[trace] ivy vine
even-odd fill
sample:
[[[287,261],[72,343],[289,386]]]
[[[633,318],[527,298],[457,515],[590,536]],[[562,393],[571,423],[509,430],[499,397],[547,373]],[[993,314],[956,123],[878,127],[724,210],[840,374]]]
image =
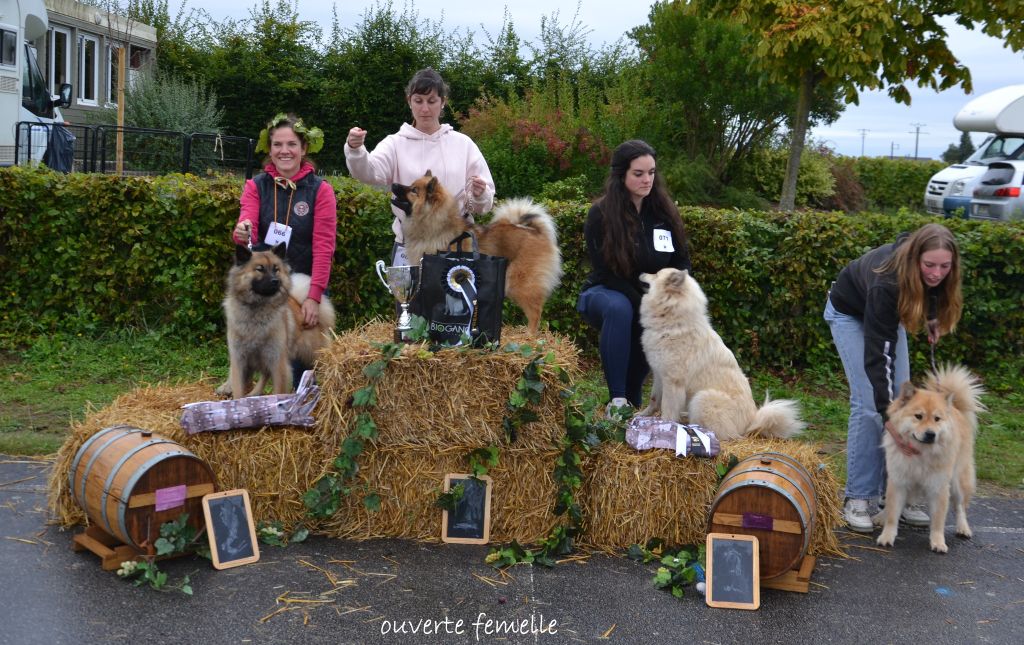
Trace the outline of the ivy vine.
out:
[[[169,584],[168,574],[160,569],[156,562],[157,558],[169,556],[194,550],[205,557],[209,557],[208,548],[197,548],[196,542],[198,535],[197,530],[187,523],[189,513],[183,513],[175,520],[163,523],[160,528],[160,537],[154,542],[155,554],[150,556],[144,556],[139,560],[124,561],[116,572],[118,576],[132,581],[135,586],[149,585],[150,588],[161,591],[176,590],[191,596],[193,592],[189,575],[185,575],[181,581],[175,584]]]
[[[704,582],[704,576],[706,557],[706,545],[678,547],[674,549],[666,548],[663,540],[656,538],[649,541],[646,546],[632,545],[627,552],[627,557],[646,564],[656,560],[660,563],[653,580],[655,587],[667,591],[677,598],[683,598],[685,587]]]
[[[358,411],[351,431],[342,444],[340,453],[331,464],[336,472],[323,475],[302,497],[310,516],[317,518],[330,518],[340,509],[342,497],[352,493],[353,488],[350,484],[359,471],[358,458],[365,450],[366,442],[378,438],[378,429],[368,410],[377,406],[376,388],[390,362],[401,354],[403,344],[395,343],[375,344],[381,351],[381,358],[365,366],[361,372],[369,379],[367,385],[353,392],[351,406]],[[377,511],[380,507],[380,496],[374,491],[364,488],[363,505],[370,511]]]
[[[568,387],[569,378],[564,369],[554,364],[554,356],[550,353],[536,356],[527,366],[509,401],[510,413],[503,425],[512,440],[520,426],[537,418],[530,406],[540,403],[545,386],[540,376],[543,369],[553,369],[566,387],[559,393],[565,402],[565,434],[559,441],[561,452],[556,459],[553,475],[558,485],[553,513],[562,519],[534,549],[524,547],[515,541],[492,549],[485,561],[497,568],[523,563],[553,567],[558,558],[572,552],[575,540],[583,530],[583,516],[576,497],[584,476],[580,464],[593,447],[605,440],[624,440],[624,418],[594,420],[586,411],[594,408],[593,401],[583,401],[575,390]],[[535,350],[526,346],[518,349],[528,356]]]

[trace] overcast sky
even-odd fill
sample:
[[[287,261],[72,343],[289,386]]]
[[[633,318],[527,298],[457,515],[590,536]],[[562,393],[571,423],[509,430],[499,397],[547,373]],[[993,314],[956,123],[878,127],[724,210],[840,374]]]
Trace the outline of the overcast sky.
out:
[[[961,133],[952,126],[953,116],[973,97],[1006,85],[1024,83],[1024,53],[1013,53],[996,39],[952,25],[949,29],[951,51],[971,70],[974,92],[968,96],[960,87],[940,93],[911,87],[912,106],[898,105],[884,93],[863,93],[859,105],[849,105],[839,120],[828,128],[815,129],[811,136],[845,155],[880,155],[913,156],[916,148],[918,156],[938,158],[951,143],[958,143]],[[541,17],[558,13],[558,22],[565,27],[575,18],[590,31],[591,41],[595,48],[619,40],[633,27],[646,23],[652,2],[644,0],[571,0],[518,0],[507,3],[511,21],[522,40],[530,42],[539,34]],[[421,18],[441,21],[445,29],[470,29],[484,41],[483,29],[495,36],[503,23],[505,3],[476,0],[422,0],[411,4]],[[188,8],[202,7],[216,20],[247,17],[257,0],[168,0],[172,17],[183,3]],[[296,0],[300,19],[319,22],[326,31],[331,25],[332,2],[325,0]],[[373,0],[343,0],[336,5],[342,28],[353,28],[367,9],[378,3]],[[405,5],[402,0],[395,0],[393,6],[398,13]],[[984,133],[972,133],[976,145],[984,139]]]

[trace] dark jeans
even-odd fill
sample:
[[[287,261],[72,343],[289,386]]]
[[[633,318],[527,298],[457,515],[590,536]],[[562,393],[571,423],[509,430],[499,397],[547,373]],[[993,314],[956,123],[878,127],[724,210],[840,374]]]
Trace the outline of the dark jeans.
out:
[[[636,408],[641,407],[643,384],[649,369],[641,344],[641,328],[638,317],[630,301],[624,294],[601,285],[594,285],[580,294],[577,305],[577,310],[586,322],[599,330],[599,351],[610,398],[624,397]]]

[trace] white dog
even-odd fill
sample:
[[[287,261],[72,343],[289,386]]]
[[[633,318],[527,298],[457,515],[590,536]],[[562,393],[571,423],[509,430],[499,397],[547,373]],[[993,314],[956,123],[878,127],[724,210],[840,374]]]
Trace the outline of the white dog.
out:
[[[655,274],[641,274],[641,280],[650,286],[641,303],[642,344],[654,378],[650,404],[640,414],[647,415],[659,413],[662,418],[701,425],[714,432],[720,440],[734,439],[753,434],[783,438],[795,435],[806,426],[799,418],[799,403],[788,400],[766,400],[761,408],[756,407],[749,384],[732,353],[713,329],[707,314],[707,298],[698,284],[685,270],[666,268]]]

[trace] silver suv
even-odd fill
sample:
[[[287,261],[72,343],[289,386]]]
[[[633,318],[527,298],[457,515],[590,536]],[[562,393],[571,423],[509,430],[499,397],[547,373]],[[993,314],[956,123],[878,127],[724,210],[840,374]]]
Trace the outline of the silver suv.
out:
[[[1024,220],[1024,196],[1022,196],[1022,185],[1024,185],[1024,161],[1001,161],[990,164],[973,191],[973,197],[970,204],[970,218],[975,219],[1006,220]]]

